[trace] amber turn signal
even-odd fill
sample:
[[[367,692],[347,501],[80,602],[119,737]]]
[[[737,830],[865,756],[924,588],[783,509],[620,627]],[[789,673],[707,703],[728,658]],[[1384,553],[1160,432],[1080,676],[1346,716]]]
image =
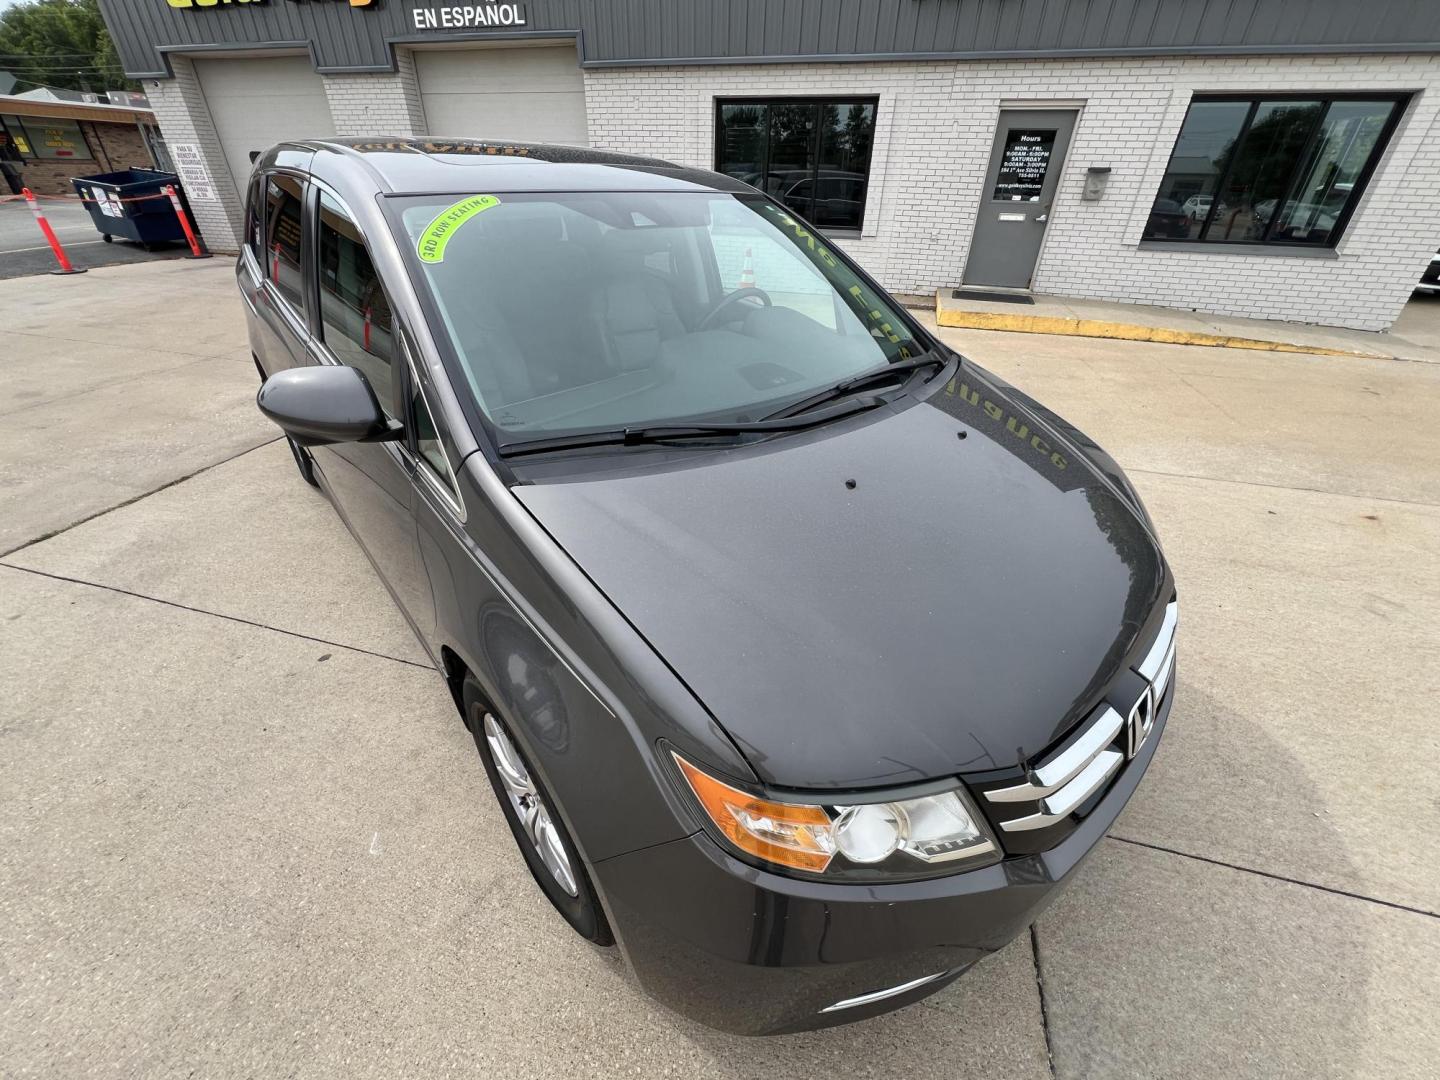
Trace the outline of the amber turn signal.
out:
[[[833,824],[829,815],[819,806],[782,803],[759,798],[715,779],[674,753],[674,759],[712,822],[735,847],[766,861],[810,872],[824,872],[834,855]]]

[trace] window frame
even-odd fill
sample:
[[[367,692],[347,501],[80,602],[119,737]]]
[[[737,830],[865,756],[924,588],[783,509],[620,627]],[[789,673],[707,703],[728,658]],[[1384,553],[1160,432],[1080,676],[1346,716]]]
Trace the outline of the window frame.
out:
[[[716,96],[713,100],[712,160],[714,172],[722,172],[722,149],[720,136],[723,129],[722,110],[727,105],[761,105],[768,106],[809,105],[817,108],[829,104],[845,106],[859,104],[872,106],[872,128],[878,128],[880,113],[880,95],[863,93],[851,95],[762,95]],[[872,130],[871,156],[865,167],[866,191],[862,206],[859,226],[854,228],[834,228],[815,226],[825,236],[846,237],[859,237],[863,235],[870,208],[870,192],[872,187],[874,146]],[[812,158],[813,164],[806,177],[797,183],[808,179],[812,184],[811,212],[803,217],[810,223],[819,186],[821,126],[816,122],[807,151]],[[764,147],[764,157],[760,171],[762,179],[769,175],[771,151],[767,119]],[[769,193],[762,187],[761,192],[770,198]],[[788,204],[780,203],[788,209]]]
[[[247,187],[247,199],[243,219],[245,234],[242,244],[242,251],[249,253],[257,268],[261,269],[260,278],[264,280],[263,265],[263,247],[265,207],[264,186],[265,171],[256,170],[250,177]]]
[[[1146,237],[1142,226],[1141,245],[1181,246],[1204,251],[1243,248],[1296,252],[1333,252],[1345,236],[1351,220],[1414,95],[1406,92],[1376,91],[1295,91],[1271,92],[1261,90],[1245,92],[1199,93],[1191,96],[1159,183],[1163,185],[1194,105],[1221,102],[1246,102],[1250,106],[1234,140],[1237,147],[1242,146],[1262,103],[1294,101],[1319,102],[1321,107],[1287,182],[1286,194],[1280,198],[1261,238],[1221,239],[1207,238],[1238,156],[1233,154],[1223,173],[1217,175],[1209,211],[1197,237]],[[1338,101],[1389,101],[1394,106],[1364,167],[1360,171],[1326,241],[1322,244],[1271,238],[1277,222],[1321,134],[1330,109]],[[1150,209],[1161,196],[1158,188],[1150,199]]]

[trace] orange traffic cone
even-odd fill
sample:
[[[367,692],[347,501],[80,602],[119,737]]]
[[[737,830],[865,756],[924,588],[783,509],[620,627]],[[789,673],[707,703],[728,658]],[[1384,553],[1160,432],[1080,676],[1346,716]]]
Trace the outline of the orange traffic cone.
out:
[[[739,283],[739,288],[754,288],[756,284],[753,262],[752,249],[747,247]]]

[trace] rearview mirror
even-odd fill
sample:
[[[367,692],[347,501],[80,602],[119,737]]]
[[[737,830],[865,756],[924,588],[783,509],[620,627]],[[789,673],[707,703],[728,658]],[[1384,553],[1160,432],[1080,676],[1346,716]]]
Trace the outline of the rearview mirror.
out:
[[[369,384],[361,372],[351,366],[319,365],[282,370],[266,379],[257,395],[257,407],[299,445],[310,446],[348,442],[382,442],[397,439],[403,430],[400,424],[385,417]]]

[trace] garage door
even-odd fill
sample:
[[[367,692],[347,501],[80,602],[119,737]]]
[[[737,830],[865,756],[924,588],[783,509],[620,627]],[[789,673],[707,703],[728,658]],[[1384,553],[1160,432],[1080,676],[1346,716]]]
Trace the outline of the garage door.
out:
[[[242,191],[251,166],[249,152],[262,151],[282,140],[334,136],[334,127],[320,76],[315,72],[306,56],[254,59],[196,59],[193,63],[238,192]]]
[[[442,137],[459,137],[587,145],[583,81],[573,44],[562,47],[416,51],[415,58],[429,134]]]

